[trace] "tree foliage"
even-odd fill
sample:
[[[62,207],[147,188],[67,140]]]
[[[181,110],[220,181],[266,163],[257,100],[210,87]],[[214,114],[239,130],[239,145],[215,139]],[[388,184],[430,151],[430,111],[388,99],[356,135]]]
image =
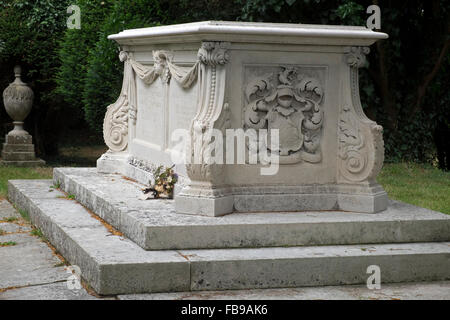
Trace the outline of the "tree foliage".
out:
[[[360,90],[363,107],[369,117],[383,125],[387,159],[393,161],[398,160],[433,161],[436,153],[435,142],[449,127],[450,94],[448,89],[450,62],[449,52],[450,8],[448,0],[410,1],[374,0],[132,0],[105,1],[85,0],[0,0],[0,84],[3,88],[11,81],[13,64],[20,62],[25,66],[26,80],[30,81],[37,95],[35,106],[39,113],[35,131],[46,132],[53,117],[64,115],[73,120],[65,123],[82,125],[86,122],[100,134],[106,106],[116,100],[120,91],[123,66],[117,56],[119,48],[115,42],[108,40],[107,36],[125,29],[206,20],[232,20],[316,24],[365,25],[368,15],[365,10],[369,5],[378,4],[381,9],[381,31],[388,33],[391,38],[378,42],[372,46],[368,59],[368,68],[360,70]],[[81,6],[82,30],[67,30],[65,26],[68,2]]]
[[[4,89],[13,78],[13,68],[16,63],[22,66],[24,79],[30,83],[35,93],[35,98],[33,111],[27,119],[27,129],[32,132],[36,142],[38,153],[50,153],[55,152],[55,139],[59,130],[56,119],[60,110],[61,100],[54,94],[55,78],[59,65],[57,52],[59,45],[59,41],[65,28],[65,15],[69,0],[31,0],[27,1],[13,0],[0,0],[0,39],[2,46],[0,53],[0,86]],[[3,119],[7,119],[2,102],[0,104]]]
[[[80,29],[66,29],[60,45],[58,53],[60,61],[60,66],[56,77],[57,87],[56,92],[63,97],[67,110],[72,116],[68,125],[82,126],[84,123],[84,107],[83,100],[80,98],[83,92],[88,68],[88,59],[89,53],[96,44],[98,40],[98,28],[109,14],[114,1],[78,0],[73,3],[80,7],[82,28]]]
[[[383,125],[387,161],[405,160],[420,161],[432,161],[435,155],[435,146],[433,142],[433,135],[438,125],[443,123],[448,129],[450,89],[448,91],[449,63],[450,3],[446,0],[375,1],[291,0],[240,0],[243,7],[242,20],[260,21],[357,25],[365,25],[368,14],[364,11],[369,5],[378,4],[381,9],[381,31],[388,33],[390,38],[376,43],[371,49],[368,69],[360,69],[360,86],[361,98],[365,111],[369,117]]]

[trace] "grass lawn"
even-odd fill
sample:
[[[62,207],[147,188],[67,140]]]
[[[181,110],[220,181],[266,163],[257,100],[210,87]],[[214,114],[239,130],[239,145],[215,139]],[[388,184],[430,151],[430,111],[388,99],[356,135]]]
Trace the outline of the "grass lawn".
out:
[[[417,164],[413,163],[399,163],[397,164],[384,164],[382,171],[377,180],[385,189],[391,199],[399,200],[405,202],[418,206],[427,208],[445,213],[450,215],[450,172],[444,172],[430,165]]]
[[[53,168],[49,167],[31,168],[22,168],[16,167],[0,166],[0,200],[6,198],[7,198],[7,181],[14,179],[51,179],[52,177]]]
[[[382,171],[377,180],[386,190],[390,198],[398,200],[445,213],[450,215],[450,172],[444,172],[428,165],[409,163],[399,163],[397,164],[385,164]],[[34,168],[27,168],[5,167],[0,167],[0,199],[7,197],[7,181],[10,179],[50,179],[52,176],[52,167]]]
[[[53,167],[95,167],[96,161],[108,148],[102,143],[101,145],[86,145],[68,146],[60,147],[58,156],[51,157],[45,157],[48,167],[32,168],[25,168],[2,166],[0,164],[0,199],[7,198],[7,181],[15,179],[51,179],[53,175]]]

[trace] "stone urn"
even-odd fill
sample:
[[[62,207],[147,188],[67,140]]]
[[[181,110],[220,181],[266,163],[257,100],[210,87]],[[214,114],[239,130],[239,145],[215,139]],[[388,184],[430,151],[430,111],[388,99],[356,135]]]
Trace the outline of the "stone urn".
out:
[[[15,80],[4,90],[3,95],[3,99],[6,111],[13,120],[14,128],[8,135],[25,135],[29,134],[23,129],[23,124],[25,119],[29,114],[31,110],[33,102],[34,96],[32,89],[26,84],[21,80],[21,67],[17,65],[14,69],[15,76]]]
[[[21,79],[21,69],[19,65],[14,68],[15,77],[15,81],[8,86],[3,93],[3,99],[6,111],[13,120],[14,128],[6,135],[1,154],[0,164],[24,167],[41,166],[45,164],[44,160],[36,158],[31,135],[23,129],[23,125],[24,121],[31,111],[34,95],[32,90]]]

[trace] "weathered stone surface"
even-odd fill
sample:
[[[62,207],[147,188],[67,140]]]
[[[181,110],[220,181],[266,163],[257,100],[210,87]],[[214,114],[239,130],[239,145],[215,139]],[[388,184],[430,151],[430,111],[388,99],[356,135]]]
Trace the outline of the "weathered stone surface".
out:
[[[34,152],[34,145],[32,144],[5,144],[4,142],[3,146],[3,150],[5,153],[16,152]]]
[[[274,289],[231,290],[223,291],[208,291],[144,294],[122,295],[118,297],[121,300],[273,300],[380,300],[450,300],[450,281],[443,281],[441,282],[428,282],[412,283],[390,284],[382,284],[380,290],[370,290],[365,286],[356,285],[346,286],[335,286],[294,288]]]
[[[80,267],[83,276],[98,293],[107,294],[181,291],[214,290],[352,284],[366,283],[368,275],[366,271],[369,265],[380,265],[382,283],[409,281],[434,281],[450,279],[450,242],[324,246],[232,249],[187,250],[175,251],[166,250],[158,251],[145,251],[128,239],[112,235],[80,205],[73,201],[61,199],[62,193],[58,191],[48,192],[51,181],[33,181],[17,180],[9,182],[9,197],[19,207],[27,210],[32,220],[69,262]],[[58,206],[64,203],[74,208],[67,211]]]
[[[15,125],[13,130],[8,135],[26,135],[27,133],[23,128],[23,122],[30,112],[31,111],[34,97],[34,94],[32,90],[26,83],[22,82],[21,77],[21,68],[18,64],[14,69],[15,80],[3,91],[3,100],[5,109],[8,114],[13,120]]]
[[[45,165],[45,161],[41,159],[36,158],[34,149],[34,145],[32,143],[32,136],[28,134],[24,134],[16,135],[9,134],[5,137],[6,141],[3,145],[3,148],[1,154],[2,158],[0,162],[0,165],[16,166],[21,167],[30,167],[41,166]]]
[[[7,200],[0,200],[0,220],[2,220],[12,217],[20,218],[20,215]]]
[[[191,290],[214,290],[287,287],[353,284],[365,283],[368,277],[366,272],[369,265],[376,265],[380,267],[382,275],[382,281],[386,283],[397,282],[450,280],[450,242],[435,243],[362,245],[272,248],[221,250],[200,250],[180,251],[189,259],[191,268]]]
[[[4,145],[31,145],[32,143],[32,136],[28,134],[24,135],[6,135],[5,137],[5,141],[6,141]]]
[[[97,298],[87,293],[85,289],[83,288],[76,290],[72,290],[68,288],[66,282],[58,282],[56,283],[46,284],[8,290],[4,292],[0,293],[0,300],[97,300]]]
[[[8,222],[2,223],[0,221],[0,230],[6,233],[11,233],[26,232],[31,231],[31,227],[27,226],[22,226],[17,224],[11,223],[6,223]]]
[[[2,151],[2,159],[4,159],[4,161],[24,161],[35,160],[35,156],[34,151],[32,152],[8,152]]]
[[[36,159],[31,135],[23,128],[24,121],[31,110],[34,98],[34,94],[31,88],[21,80],[21,67],[17,65],[14,69],[15,79],[3,92],[3,100],[5,108],[9,116],[13,119],[14,129],[9,132],[6,136],[6,143],[3,144],[3,149],[1,153],[2,161],[1,159],[0,164],[6,165],[29,166],[40,166],[44,164],[43,160]]]
[[[57,190],[50,192],[51,181],[45,180],[28,181],[24,180],[9,181],[9,197],[16,205],[29,213],[32,222],[39,227],[50,241],[65,258],[73,265],[78,265],[81,269],[82,275],[99,294],[111,294],[137,292],[180,291],[189,290],[189,262],[175,251],[145,251],[131,241],[122,237],[113,235],[82,206],[74,201],[66,199],[64,194]]]
[[[13,234],[6,234],[1,236],[0,239],[1,242],[15,242],[17,246],[18,245],[27,243],[31,242],[38,243],[41,241],[37,237],[33,237],[29,234],[21,234],[15,233]]]
[[[17,243],[14,246],[0,247],[0,288],[4,288],[42,284],[66,280],[68,276],[63,267],[54,267],[61,262],[51,251],[46,244],[39,240],[38,238],[23,234],[11,234],[13,235],[0,236],[0,242],[6,242],[13,241]]]
[[[19,213],[6,200],[0,201],[0,213],[6,217],[6,209],[8,212],[8,217],[16,217],[19,219],[11,223],[0,223],[0,229],[7,232],[14,232],[6,234],[0,236],[0,242],[12,242],[16,245],[0,248],[0,284],[0,289],[5,289],[0,291],[0,300],[8,300],[12,299],[16,300],[75,299],[95,299],[83,288],[75,288],[69,289],[67,279],[71,275],[62,265],[61,261],[54,256],[51,249],[38,237],[30,235],[31,227],[28,223],[19,218]],[[2,248],[9,248],[3,252]],[[36,250],[30,250],[30,248],[36,248]],[[25,245],[28,249],[23,249]]]
[[[143,185],[124,179],[119,175],[95,173],[95,169],[81,168],[56,168],[54,172],[54,184],[60,183],[62,188],[67,192],[74,195],[78,201],[123,232],[128,237],[145,249],[227,248],[234,247],[252,247],[375,243],[425,242],[430,241],[450,241],[450,216],[441,213],[395,201],[391,201],[388,209],[376,215],[371,214],[330,211],[284,212],[236,213],[218,218],[176,214],[172,200],[150,200],[144,201],[139,199]],[[35,189],[29,187],[31,196]]]

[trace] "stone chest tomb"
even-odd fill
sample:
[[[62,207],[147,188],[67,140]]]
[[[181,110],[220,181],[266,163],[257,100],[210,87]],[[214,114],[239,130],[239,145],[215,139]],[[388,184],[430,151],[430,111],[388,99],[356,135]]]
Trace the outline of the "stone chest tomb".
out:
[[[358,69],[363,66],[371,44],[388,35],[361,27],[207,21],[198,23],[128,30],[108,37],[121,45],[120,59],[124,62],[124,75],[122,91],[117,101],[108,107],[104,122],[104,139],[110,150],[98,160],[97,170],[102,173],[118,173],[145,183],[149,180],[148,167],[152,165],[173,165],[173,151],[179,147],[173,135],[181,129],[187,133],[190,143],[183,146],[185,161],[176,164],[175,169],[182,179],[175,196],[177,213],[217,216],[237,212],[335,210],[375,213],[387,209],[387,194],[375,180],[382,166],[384,154],[382,128],[364,115],[359,96]],[[257,132],[257,137],[248,134],[242,145],[246,151],[245,159],[239,163],[239,140],[227,146],[231,132]],[[210,147],[213,140],[224,142],[212,152]],[[234,161],[207,161],[217,155]],[[275,165],[277,169],[269,175],[262,173]],[[255,153],[257,162],[250,161]]]
[[[105,295],[134,293],[277,288],[367,284],[369,266],[380,266],[383,283],[450,280],[449,254],[450,216],[388,199],[386,193],[375,181],[383,162],[382,128],[364,116],[358,93],[358,68],[363,66],[371,44],[388,35],[357,27],[222,22],[202,22],[190,24],[128,30],[110,37],[121,45],[120,59],[124,62],[123,88],[117,101],[108,107],[104,122],[104,137],[109,149],[98,161],[97,168],[54,168],[53,180],[9,180],[8,197],[20,209],[28,212],[31,220],[70,264],[79,266],[82,276],[97,293]],[[153,166],[173,166],[180,177],[174,200],[158,199],[146,201],[140,199],[141,191],[150,180]],[[73,195],[76,201],[68,201],[67,193]]]

